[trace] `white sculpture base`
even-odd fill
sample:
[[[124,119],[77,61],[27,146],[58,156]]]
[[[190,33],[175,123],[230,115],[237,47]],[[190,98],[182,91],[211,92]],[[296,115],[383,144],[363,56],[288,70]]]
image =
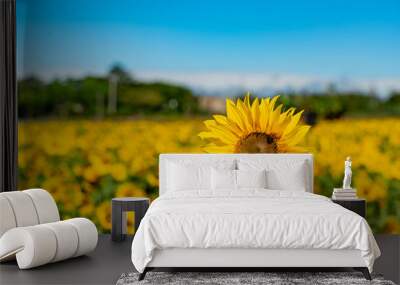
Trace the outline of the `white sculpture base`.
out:
[[[339,188],[334,188],[333,194],[332,195],[332,199],[337,200],[353,200],[358,199],[357,194],[357,190],[354,188],[347,189]]]
[[[342,188],[334,188],[334,192],[357,192],[356,188],[350,188],[346,189]]]

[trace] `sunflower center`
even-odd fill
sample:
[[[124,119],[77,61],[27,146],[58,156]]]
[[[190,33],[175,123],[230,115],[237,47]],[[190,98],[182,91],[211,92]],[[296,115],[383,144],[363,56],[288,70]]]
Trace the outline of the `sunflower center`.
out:
[[[269,134],[261,133],[255,132],[257,133],[251,133],[239,140],[236,146],[236,152],[239,153],[277,153],[278,151],[277,140],[279,139],[273,134]]]

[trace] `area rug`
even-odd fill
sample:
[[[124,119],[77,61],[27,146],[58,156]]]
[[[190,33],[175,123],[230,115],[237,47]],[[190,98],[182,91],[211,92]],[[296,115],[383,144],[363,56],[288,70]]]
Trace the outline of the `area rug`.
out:
[[[378,275],[373,275],[373,281],[366,280],[361,273],[357,272],[267,272],[148,272],[144,280],[138,281],[139,273],[128,273],[122,274],[116,284],[118,285],[149,284],[155,284],[159,285],[168,284],[174,285],[195,284],[231,285],[248,284],[286,285],[309,284],[326,284],[330,285],[363,284],[396,285],[392,281],[384,280],[382,276]]]

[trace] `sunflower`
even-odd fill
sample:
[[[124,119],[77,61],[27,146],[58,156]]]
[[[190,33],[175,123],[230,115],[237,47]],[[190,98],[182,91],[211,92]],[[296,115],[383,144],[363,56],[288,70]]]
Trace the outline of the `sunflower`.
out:
[[[222,115],[214,115],[212,120],[207,120],[203,122],[208,130],[199,134],[201,138],[211,142],[203,148],[207,153],[273,153],[300,152],[304,150],[297,146],[301,141],[311,126],[299,124],[303,111],[298,112],[293,108],[283,111],[283,105],[275,106],[279,96],[271,98],[264,98],[260,100],[256,98],[250,103],[250,96],[248,93],[243,100],[238,99],[236,103],[229,99],[226,100],[226,116]]]

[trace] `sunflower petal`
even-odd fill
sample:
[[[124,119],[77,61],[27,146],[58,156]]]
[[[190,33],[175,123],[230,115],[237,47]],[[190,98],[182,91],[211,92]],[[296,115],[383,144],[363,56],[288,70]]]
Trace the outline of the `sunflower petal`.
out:
[[[260,118],[259,122],[260,126],[260,131],[265,133],[267,125],[269,116],[269,111],[268,106],[269,102],[269,98],[267,99],[263,99],[261,100],[260,109]]]
[[[214,126],[218,125],[217,124],[216,121],[212,120],[207,120],[203,122],[206,127],[208,128]]]
[[[309,130],[310,128],[310,126],[306,125],[307,126],[302,126],[298,127],[294,132],[293,130],[294,134],[289,138],[285,138],[286,142],[285,143],[289,146],[293,146],[299,143],[304,137]]]
[[[244,103],[247,107],[248,108],[250,109],[250,94],[251,93],[247,92],[245,97],[244,99]]]
[[[227,128],[233,133],[237,134],[235,135],[241,136],[242,132],[242,131],[237,125],[237,124],[232,121],[225,116],[221,115],[214,115],[213,117],[216,122],[221,125],[222,125]]]
[[[227,118],[236,123],[241,130],[246,130],[244,123],[242,120],[240,113],[237,109],[235,104],[234,103],[234,102],[229,99],[227,99],[226,102]]]
[[[270,113],[269,121],[268,122],[267,131],[268,133],[272,133],[276,132],[279,125],[278,124],[279,119],[283,105],[281,103],[275,110]]]
[[[301,111],[299,112],[291,118],[291,120],[287,126],[283,133],[283,135],[285,135],[291,132],[297,125],[300,119],[303,112],[304,111]]]
[[[247,134],[247,131],[244,131],[239,128],[236,123],[233,122],[228,119],[227,122],[227,124],[223,126],[225,127],[231,131],[231,132],[235,134],[239,137],[241,137]]]
[[[269,103],[269,108],[272,112],[273,111],[277,100],[279,99],[280,95],[277,95],[276,97],[275,95]]]
[[[220,115],[213,115],[214,120],[218,123],[223,125],[228,123],[228,120],[226,116]]]
[[[293,116],[294,111],[295,113],[295,108],[292,107],[290,108],[286,111],[280,115],[279,122],[282,123],[287,123],[284,121],[286,121]]]
[[[245,127],[248,132],[251,132],[253,128],[252,127],[252,123],[251,112],[247,105],[240,100],[238,100],[237,103],[237,108],[241,114],[242,120],[244,123]]]
[[[209,128],[212,133],[216,134],[221,141],[228,144],[236,144],[237,140],[238,140],[238,136],[230,131],[230,130],[222,126],[214,126]]]
[[[260,120],[260,110],[259,101],[257,97],[253,102],[252,106],[251,107],[251,113],[252,117],[253,125],[254,130],[259,131],[260,129],[259,118]]]
[[[214,138],[218,139],[219,138],[218,135],[212,132],[200,132],[198,135],[201,139]]]

